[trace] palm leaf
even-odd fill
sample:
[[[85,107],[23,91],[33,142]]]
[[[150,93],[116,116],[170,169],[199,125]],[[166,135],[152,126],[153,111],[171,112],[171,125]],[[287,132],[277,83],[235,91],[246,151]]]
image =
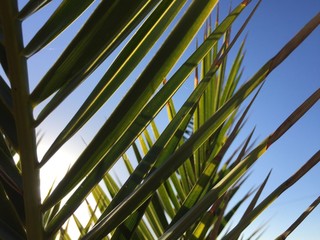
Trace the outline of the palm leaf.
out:
[[[305,212],[301,214],[297,220],[283,233],[278,237],[277,236],[276,240],[280,240],[285,239],[289,236],[300,223],[313,211],[320,202],[320,197],[318,197],[308,208]]]
[[[65,0],[53,6],[50,0],[30,0],[23,6],[16,0],[2,0],[0,10],[0,211],[0,239],[73,239],[73,225],[77,228],[83,239],[165,239],[169,238],[202,239],[215,239],[227,231],[223,239],[239,238],[242,232],[263,210],[311,169],[319,160],[319,151],[299,170],[257,205],[257,201],[267,180],[261,186],[238,224],[229,231],[225,228],[252,191],[239,198],[237,194],[249,175],[248,170],[270,146],[274,143],[319,100],[319,89],[304,103],[294,111],[274,133],[258,144],[252,143],[253,130],[240,145],[236,139],[245,128],[246,115],[252,103],[240,114],[240,110],[250,94],[263,84],[266,78],[320,23],[319,13],[271,59],[243,84],[244,40],[232,61],[229,53],[253,15],[261,1],[257,0],[257,4],[233,37],[231,27],[245,10],[250,1],[244,0],[226,15],[224,21],[219,19],[220,11],[217,0],[201,1],[141,0],[132,2],[127,0],[95,2],[80,31],[64,45],[65,49],[49,68],[38,82],[34,81],[31,64],[50,42],[63,37],[62,32],[74,23],[78,24],[77,18],[92,4],[92,0],[81,1]],[[65,176],[49,189],[46,197],[42,201],[40,193],[40,173],[47,162],[55,164],[54,156],[74,136],[82,135],[82,127],[95,119],[100,108],[106,103],[111,105],[118,96],[118,90],[125,89],[125,94],[118,105],[108,110],[111,114],[97,131],[90,143],[83,148]],[[42,159],[38,159],[47,134],[36,134],[46,132],[45,122],[58,115],[54,110],[67,104],[66,99],[82,90],[77,88],[86,80],[90,81],[100,72],[102,77],[98,78],[91,91],[87,91],[88,96],[58,133]],[[196,77],[193,91],[184,97],[185,102],[180,105],[175,100],[188,84],[194,72]],[[38,17],[44,20],[40,29],[31,34],[25,21],[33,21]],[[124,177],[112,172],[116,163],[124,165],[124,174],[130,174],[126,181],[118,180]],[[86,207],[88,217],[87,221],[77,212]],[[44,7],[53,13],[44,17],[40,11]],[[248,238],[260,237],[261,227]],[[162,120],[166,105],[169,123]],[[303,215],[290,228],[288,232],[302,222]],[[211,14],[215,8],[217,15],[213,26]],[[26,33],[31,37],[29,43],[22,40]],[[279,237],[287,237],[286,232]]]

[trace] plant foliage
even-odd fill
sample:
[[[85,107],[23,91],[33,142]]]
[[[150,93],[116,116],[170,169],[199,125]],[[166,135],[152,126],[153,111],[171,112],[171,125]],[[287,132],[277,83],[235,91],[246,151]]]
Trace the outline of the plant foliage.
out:
[[[252,140],[253,131],[239,144],[237,137],[242,130],[248,113],[264,82],[272,71],[280,65],[320,23],[320,14],[316,15],[286,44],[248,80],[242,81],[245,40],[240,45],[233,60],[229,55],[261,1],[247,11],[250,1],[244,1],[230,11],[224,19],[219,19],[218,1],[126,0],[111,1],[63,0],[32,36],[30,41],[24,43],[24,22],[35,17],[53,3],[47,0],[30,0],[23,6],[18,7],[19,0],[0,0],[0,60],[2,68],[0,79],[0,239],[73,239],[74,227],[82,239],[238,239],[245,228],[270,204],[283,192],[295,183],[319,161],[319,151],[296,173],[258,204],[258,200],[269,177],[259,187],[239,197],[239,191],[248,177],[248,169],[293,125],[316,103],[320,95],[319,88],[268,137],[255,145]],[[45,197],[41,199],[40,187],[44,179],[39,176],[47,165],[56,161],[55,155],[71,141],[73,136],[81,136],[84,127],[94,125],[94,119],[106,103],[112,106],[107,110],[111,113],[79,154],[63,177],[54,183]],[[30,75],[29,61],[45,51],[48,44],[62,36],[64,30],[71,26],[85,12],[84,24],[40,80],[35,83]],[[77,99],[81,102],[72,116],[61,129],[55,127],[56,137],[42,156],[38,153],[43,135],[36,133],[40,131],[47,135],[41,125],[61,110],[68,112],[68,100],[75,94],[79,94],[79,85],[92,81],[91,90]],[[241,219],[233,228],[228,229],[230,220],[247,201],[248,205]],[[128,178],[121,182],[112,171],[114,164],[123,164],[122,170],[128,172]],[[305,218],[304,214],[278,239],[284,239]],[[237,21],[240,29],[232,28],[237,33],[231,36],[231,26]],[[194,80],[194,88],[188,92],[183,89]],[[259,236],[263,229],[257,229],[251,237]],[[127,85],[123,97],[118,91]],[[88,212],[84,215],[78,213],[81,208]],[[242,22],[237,18],[243,15],[246,19]],[[182,90],[183,100],[177,102]],[[314,208],[319,202],[319,198],[313,204]]]

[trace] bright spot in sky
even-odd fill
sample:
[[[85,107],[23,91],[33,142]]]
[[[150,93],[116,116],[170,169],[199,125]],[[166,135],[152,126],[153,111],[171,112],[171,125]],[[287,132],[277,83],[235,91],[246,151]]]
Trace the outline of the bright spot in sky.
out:
[[[42,202],[46,197],[50,189],[53,185],[53,189],[60,181],[66,173],[70,167],[75,158],[74,154],[73,154],[66,150],[62,149],[55,154],[41,169],[40,175],[41,181],[41,196]],[[82,204],[75,213],[75,216],[77,216],[83,226],[87,226],[86,225],[89,219],[88,209],[85,204]],[[73,239],[78,239],[79,235],[79,232],[73,217],[69,218],[71,220],[66,222],[63,226],[64,229],[68,223],[68,229],[67,234]],[[40,161],[47,150],[49,145],[44,143],[40,143],[38,147],[38,152],[39,159]],[[93,198],[89,196],[88,201],[92,203]],[[61,206],[62,207],[65,201],[63,199]],[[90,206],[94,206],[93,204]],[[59,236],[56,237],[59,238]]]
[[[67,171],[68,169],[71,165],[71,161],[75,157],[66,150],[60,150],[49,160],[41,169],[40,177],[41,179],[41,197],[42,201],[46,197],[49,190],[52,186],[60,181]],[[47,145],[45,144],[39,144],[38,148],[38,152],[39,160],[41,160],[47,149]]]

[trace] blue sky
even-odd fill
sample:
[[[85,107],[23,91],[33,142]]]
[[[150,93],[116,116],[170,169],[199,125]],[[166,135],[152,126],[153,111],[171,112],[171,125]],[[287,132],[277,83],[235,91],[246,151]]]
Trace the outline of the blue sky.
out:
[[[320,50],[320,29],[318,28],[282,64],[269,75],[266,82],[253,107],[247,124],[248,130],[255,126],[257,139],[263,139],[274,131],[286,117],[320,86],[319,76],[320,72],[318,57]],[[280,1],[271,0],[262,2],[260,7],[248,27],[248,38],[246,44],[245,71],[244,78],[249,77],[265,62],[280,50],[283,45],[320,10],[320,1],[313,0],[301,1]],[[318,139],[320,131],[320,107],[318,102],[308,113],[277,142],[273,145],[254,167],[250,180],[257,183],[261,182],[268,172],[272,169],[270,180],[266,187],[265,195],[275,189],[278,184],[282,182],[292,174],[319,149],[320,145]],[[285,230],[320,194],[320,190],[318,182],[320,167],[316,165],[300,182],[296,184],[271,205],[268,210],[255,221],[258,225],[269,220],[269,227],[262,239],[272,239]],[[305,221],[288,239],[319,239],[320,233],[319,207]]]
[[[292,111],[317,89],[320,87],[320,69],[319,65],[320,41],[320,28],[318,28],[281,65],[270,74],[250,113],[250,117],[244,130],[246,134],[255,126],[256,127],[255,136],[259,142],[273,132]],[[244,63],[245,69],[243,80],[250,78],[263,64],[277,53],[286,42],[320,10],[320,0],[315,0],[264,0],[245,31],[248,35],[245,47],[246,53]],[[319,149],[320,119],[320,107],[318,103],[283,137],[271,147],[268,151],[257,163],[247,185],[249,187],[260,184],[272,168],[272,174],[263,196],[265,196],[292,174]],[[320,166],[317,166],[298,183],[276,201],[266,212],[256,219],[255,224],[246,231],[248,232],[270,219],[269,226],[262,239],[272,239],[285,230],[309,205],[320,194],[319,181]],[[65,123],[70,118],[82,101],[88,90],[92,89],[93,83],[99,79],[115,54],[114,53],[89,80],[80,87],[76,94],[73,95],[65,102],[68,112],[63,108],[57,110],[54,116],[40,126],[41,131],[45,129],[44,142],[50,143]],[[77,22],[67,30],[58,38],[28,62],[30,69],[31,90],[47,70],[52,63],[63,50],[67,41],[78,31],[87,15],[95,7],[97,1],[87,13],[80,17]],[[105,120],[108,112],[124,94],[126,88],[126,84],[118,91],[118,97],[111,103],[106,104],[93,120],[93,125],[85,126],[81,134],[73,138],[63,149],[63,156],[59,156],[61,161],[66,162],[65,154],[76,158],[79,147],[84,147],[86,142],[90,141],[97,129]],[[320,234],[320,208],[317,208],[310,216],[290,237],[290,239],[301,239],[316,240]],[[27,42],[42,23],[43,16],[48,16],[60,1],[53,1],[49,7],[41,11],[25,23],[25,42]],[[221,19],[225,16],[230,2],[221,0]],[[231,5],[235,6],[241,1],[233,1]],[[22,6],[27,0],[20,0]],[[55,126],[54,132],[51,126]],[[243,21],[242,17],[239,23]]]

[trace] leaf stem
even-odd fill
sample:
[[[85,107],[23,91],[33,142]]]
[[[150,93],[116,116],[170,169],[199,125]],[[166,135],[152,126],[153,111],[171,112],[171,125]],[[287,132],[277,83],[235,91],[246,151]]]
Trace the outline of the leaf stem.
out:
[[[21,22],[17,19],[18,11],[17,1],[8,0],[1,1],[0,15],[4,37],[4,43],[7,55],[8,67],[8,75],[11,85],[11,90],[13,102],[13,110],[17,132],[18,140],[18,153],[22,164],[23,192],[25,210],[27,239],[35,239],[39,240],[43,239],[43,232],[41,208],[39,169],[37,167],[38,162],[37,158],[35,129],[31,126],[33,122],[32,107],[29,100],[29,86],[26,59],[21,53],[23,46],[23,42],[21,26]]]

